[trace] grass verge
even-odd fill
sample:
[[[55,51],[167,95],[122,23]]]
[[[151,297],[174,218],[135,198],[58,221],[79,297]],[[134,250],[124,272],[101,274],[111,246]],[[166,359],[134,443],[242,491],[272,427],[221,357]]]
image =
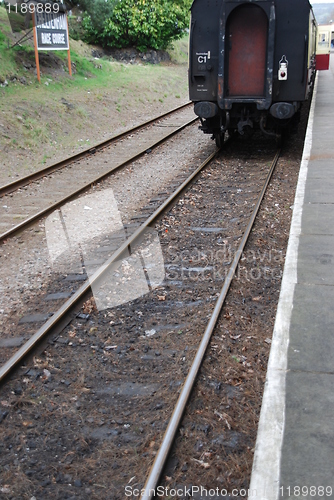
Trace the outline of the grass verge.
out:
[[[0,171],[0,183],[8,182],[14,177],[23,175],[71,154],[91,145],[186,101],[188,97],[187,86],[187,67],[184,63],[186,58],[187,43],[186,39],[178,41],[171,50],[173,63],[156,65],[142,64],[125,64],[111,60],[106,57],[99,59],[92,57],[92,48],[80,41],[71,41],[71,57],[73,65],[73,77],[69,78],[67,64],[67,52],[43,52],[39,53],[41,68],[41,84],[37,82],[34,51],[31,40],[24,44],[8,49],[22,34],[12,34],[5,9],[0,7],[0,100],[0,150],[3,162]]]

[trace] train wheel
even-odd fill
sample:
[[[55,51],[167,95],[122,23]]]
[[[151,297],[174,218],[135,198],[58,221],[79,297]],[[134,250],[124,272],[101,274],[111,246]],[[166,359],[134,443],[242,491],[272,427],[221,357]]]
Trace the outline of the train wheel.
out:
[[[220,132],[215,132],[214,134],[216,145],[219,149],[223,146],[224,142],[224,138],[225,134]]]

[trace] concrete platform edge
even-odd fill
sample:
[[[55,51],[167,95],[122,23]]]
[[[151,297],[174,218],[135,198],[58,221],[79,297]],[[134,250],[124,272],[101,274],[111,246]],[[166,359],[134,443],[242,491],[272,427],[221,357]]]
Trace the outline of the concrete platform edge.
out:
[[[280,294],[273,334],[272,343],[268,364],[266,379],[256,442],[248,498],[256,500],[278,500],[280,494],[279,490],[280,480],[280,462],[285,421],[285,392],[287,361],[287,355],[289,343],[289,333],[293,299],[295,286],[297,282],[297,258],[299,242],[301,231],[301,222],[308,165],[311,152],[314,114],[318,82],[318,73],[316,78],[305,140],[303,153],[295,198],[289,239]]]

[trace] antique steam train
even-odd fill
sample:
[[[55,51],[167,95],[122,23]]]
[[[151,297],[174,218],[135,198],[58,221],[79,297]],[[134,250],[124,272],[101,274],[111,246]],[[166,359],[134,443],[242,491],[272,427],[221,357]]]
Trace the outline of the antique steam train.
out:
[[[242,135],[259,127],[264,134],[277,135],[297,116],[301,105],[307,98],[309,90],[313,83],[315,73],[316,23],[309,0],[194,0],[191,10],[189,65],[189,99],[195,103],[194,110],[201,120],[201,128],[203,132],[212,134],[218,146],[222,144],[225,132],[237,131]]]

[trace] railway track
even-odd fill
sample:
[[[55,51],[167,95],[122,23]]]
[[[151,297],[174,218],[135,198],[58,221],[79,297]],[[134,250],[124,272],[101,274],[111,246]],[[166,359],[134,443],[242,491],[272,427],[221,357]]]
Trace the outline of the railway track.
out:
[[[171,450],[191,393],[193,389],[206,352],[230,287],[251,232],[261,204],[279,157],[280,151],[278,151],[275,156],[248,222],[243,235],[234,255],[226,276],[221,290],[219,294],[214,308],[206,327],[197,351],[175,406],[162,441],[151,469],[143,489],[144,493],[141,497],[145,500],[150,500],[156,496],[157,489],[159,485],[159,481],[163,471],[166,466],[168,456]]]
[[[133,234],[122,243],[104,264],[95,271],[89,278],[50,318],[40,329],[32,335],[29,339],[0,369],[0,383],[13,370],[19,365],[19,364],[47,334],[54,330],[59,324],[64,325],[63,321],[78,303],[83,300],[99,280],[109,273],[114,263],[122,259],[126,255],[130,248],[138,246],[138,242],[142,240],[148,228],[158,220],[164,212],[170,208],[175,201],[212,159],[216,156],[216,152],[208,157],[160,206],[145,221]],[[68,317],[65,324],[71,321],[72,317]],[[116,241],[124,239],[116,235]]]
[[[67,159],[0,188],[1,205],[0,243],[18,233],[65,203],[79,195],[117,170],[128,165],[196,121],[193,115],[191,105],[188,103],[134,128]]]
[[[226,272],[231,256],[230,251],[241,238],[245,245],[242,228],[247,228],[246,215],[251,212],[259,193],[259,182],[267,176],[269,154],[262,151],[249,162],[249,152],[227,173],[222,159],[207,158],[211,163],[207,168],[203,165],[166,201],[166,193],[151,201],[150,206],[163,201],[159,209],[147,219],[144,209],[139,217],[146,221],[121,243],[120,247],[112,251],[117,238],[101,239],[99,248],[112,253],[105,264],[91,275],[88,280],[1,368],[0,377],[3,381],[17,366],[18,379],[25,382],[9,384],[14,399],[22,400],[24,406],[22,419],[36,418],[36,409],[25,408],[25,403],[37,392],[43,401],[43,393],[50,394],[52,406],[43,420],[48,436],[56,432],[49,421],[51,413],[59,405],[52,395],[54,391],[62,399],[55,380],[61,378],[59,385],[65,389],[64,397],[77,401],[81,408],[77,416],[67,413],[75,439],[83,439],[88,443],[90,456],[94,456],[94,443],[98,442],[104,456],[104,464],[91,485],[80,498],[96,498],[99,485],[104,484],[113,499],[124,498],[124,485],[135,475],[130,485],[143,488],[145,476],[154,456],[158,459],[158,474],[155,464],[148,480],[148,485],[156,484],[163,467],[160,454],[167,456],[165,440],[162,453],[157,446],[170,418],[172,403],[176,401],[181,382],[191,369],[191,363],[200,342],[200,331],[204,330],[208,315],[217,310],[215,303],[225,276],[230,280],[234,271]],[[107,303],[105,311],[98,312],[89,292],[93,287],[96,305],[99,299],[99,290],[95,286],[110,265],[112,274],[118,271],[112,264],[121,260],[130,245],[132,254],[136,254],[138,248],[147,248],[150,244],[145,240],[149,226],[158,233],[165,262],[164,266],[165,280],[148,289],[149,295],[144,294],[128,303]],[[63,464],[55,467],[63,471],[55,480],[60,491],[64,492],[63,466],[70,470],[73,477],[79,475],[78,470],[61,460]],[[70,363],[64,360],[74,355],[80,361],[75,381],[69,382]],[[102,380],[100,386],[95,384],[89,371],[83,376],[80,366],[86,366],[87,361]],[[48,339],[43,341],[33,361],[24,362],[28,352],[36,346],[46,334]],[[112,484],[108,483],[101,470],[110,468],[110,462],[114,470]],[[119,470],[129,470],[129,477],[123,481],[118,471],[122,456],[128,460]],[[150,261],[142,264],[146,283],[150,280]],[[26,473],[44,477],[46,473],[29,465]],[[47,484],[40,492],[53,498]],[[70,450],[70,443],[62,437],[62,447]],[[108,420],[103,417],[99,424],[97,415],[107,415],[113,406]],[[103,280],[100,289],[105,297],[110,291],[105,291]],[[53,330],[58,320],[64,321],[59,329]],[[60,458],[64,452],[57,446],[55,451]],[[82,310],[75,309],[76,304],[84,302]],[[46,451],[37,439],[37,449]],[[87,472],[85,462],[81,460],[80,467]],[[37,495],[39,488],[28,491]],[[229,249],[221,258],[220,252]],[[177,410],[179,419],[183,410]],[[217,258],[210,256],[211,250]],[[54,483],[50,478],[50,489]]]
[[[32,173],[0,187],[0,197],[10,193],[18,189],[26,186],[32,182],[42,178],[74,162],[90,156],[98,151],[102,150],[116,142],[157,122],[172,115],[177,112],[190,107],[191,103],[189,102],[175,108],[169,111],[147,121],[112,137],[78,153],[70,157]]]

